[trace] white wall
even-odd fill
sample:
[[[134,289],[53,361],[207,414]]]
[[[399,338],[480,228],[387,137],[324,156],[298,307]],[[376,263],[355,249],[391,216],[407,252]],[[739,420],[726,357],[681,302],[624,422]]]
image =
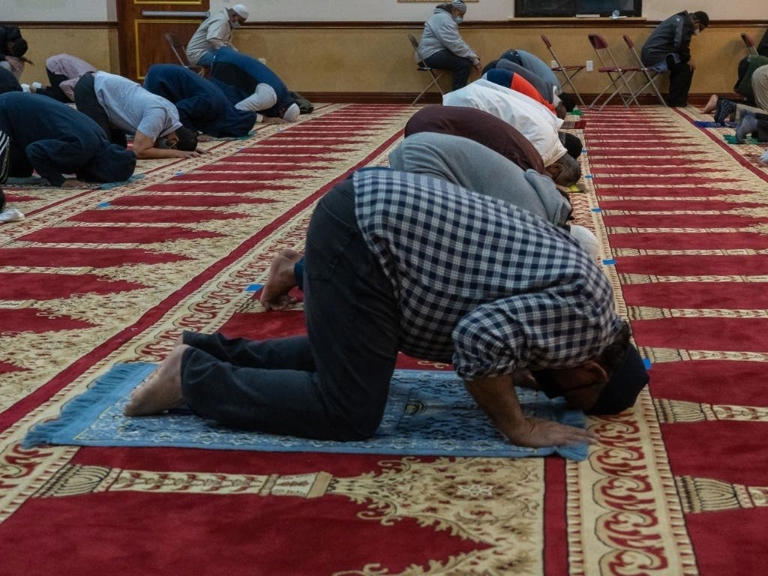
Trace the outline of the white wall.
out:
[[[392,0],[211,0],[211,10],[240,3],[248,7],[253,21],[420,21],[425,19],[439,2],[427,3],[416,2],[405,3]],[[768,20],[768,0],[735,0],[728,2],[721,0],[643,0],[643,16],[650,20],[662,20],[676,12],[683,10],[705,10],[713,20],[742,19]],[[514,0],[481,0],[468,4],[467,21],[478,20],[484,21],[505,20],[514,16]]]
[[[251,21],[259,22],[280,21],[393,21],[417,22],[425,20],[438,2],[430,3],[415,2],[407,3],[394,0],[211,0],[211,9],[216,10],[239,2],[247,6],[251,14]],[[0,22],[26,21],[101,22],[116,20],[116,0],[0,0]],[[768,20],[768,2],[764,0],[737,0],[730,2],[718,0],[643,0],[643,16],[650,20],[661,20],[681,9],[706,10],[713,20],[741,19]],[[514,0],[481,0],[476,3],[469,3],[467,20],[489,21],[505,20],[514,16]]]
[[[34,21],[53,22],[59,21],[68,22],[103,22],[116,20],[115,0],[0,0],[0,20],[7,23],[14,22]]]

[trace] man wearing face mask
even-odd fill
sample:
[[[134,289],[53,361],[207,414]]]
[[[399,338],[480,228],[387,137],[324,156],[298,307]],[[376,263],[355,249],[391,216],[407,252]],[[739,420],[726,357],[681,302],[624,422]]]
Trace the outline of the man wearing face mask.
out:
[[[433,68],[451,70],[453,74],[453,82],[452,91],[466,86],[472,67],[480,72],[480,60],[476,53],[464,42],[459,33],[458,26],[462,21],[467,9],[464,0],[453,0],[449,3],[441,4],[435,8],[431,17],[426,21],[418,50],[425,64]]]
[[[229,8],[225,8],[213,14],[200,25],[190,40],[186,48],[187,56],[191,64],[207,67],[213,62],[211,53],[224,46],[236,49],[232,43],[233,30],[242,26],[247,20],[249,15],[246,7],[240,3]]]
[[[646,41],[642,49],[641,56],[643,64],[659,72],[670,71],[670,84],[667,105],[675,107],[682,107],[687,105],[687,99],[692,79],[694,68],[689,62],[691,58],[690,49],[691,36],[697,35],[709,25],[709,18],[705,11],[697,11],[693,13],[682,11],[663,21],[654,31]]]

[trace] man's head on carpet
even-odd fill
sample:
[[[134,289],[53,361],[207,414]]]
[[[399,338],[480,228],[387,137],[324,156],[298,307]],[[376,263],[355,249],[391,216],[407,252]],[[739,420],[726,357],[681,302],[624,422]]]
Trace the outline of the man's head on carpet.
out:
[[[578,182],[581,176],[581,169],[579,164],[570,154],[566,153],[546,168],[546,172],[556,183],[562,186],[570,186]]]
[[[164,139],[164,145],[168,148],[176,149],[184,151],[193,151],[197,149],[198,140],[196,132],[184,126],[181,126],[174,131],[166,135]]]
[[[598,357],[571,368],[538,370],[532,372],[537,387],[550,397],[563,396],[571,407],[578,408],[592,414],[613,414],[618,413],[632,406],[641,390],[648,383],[648,375],[643,362],[637,350],[629,341],[629,326],[622,322],[622,326],[613,342],[606,347]]]

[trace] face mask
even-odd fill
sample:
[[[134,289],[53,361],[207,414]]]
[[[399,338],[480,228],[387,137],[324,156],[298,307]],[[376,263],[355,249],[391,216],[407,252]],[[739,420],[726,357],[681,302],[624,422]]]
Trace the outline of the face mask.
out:
[[[697,36],[698,35],[699,35],[701,31],[698,27],[694,29],[693,34]]]
[[[462,23],[463,22],[463,18],[460,16],[456,16],[454,19],[454,20],[457,24],[457,25]]]
[[[231,27],[235,29],[240,28],[242,25],[239,20],[235,20],[235,21],[231,23]]]

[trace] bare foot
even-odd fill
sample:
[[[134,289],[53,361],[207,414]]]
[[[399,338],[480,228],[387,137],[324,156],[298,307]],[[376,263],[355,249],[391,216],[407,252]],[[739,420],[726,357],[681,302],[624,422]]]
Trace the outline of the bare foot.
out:
[[[141,416],[160,413],[177,406],[183,402],[181,386],[181,361],[184,351],[190,347],[186,345],[182,345],[175,347],[151,376],[132,391],[130,399],[124,409],[124,415],[129,416]]]
[[[260,300],[266,310],[278,310],[283,309],[289,305],[293,300],[287,293],[297,284],[294,272],[294,265],[303,257],[298,252],[288,249],[284,249],[275,257],[270,266],[269,277],[262,290]]]
[[[714,93],[710,98],[705,106],[701,110],[702,113],[709,113],[713,112],[716,108],[718,100],[718,96]]]

